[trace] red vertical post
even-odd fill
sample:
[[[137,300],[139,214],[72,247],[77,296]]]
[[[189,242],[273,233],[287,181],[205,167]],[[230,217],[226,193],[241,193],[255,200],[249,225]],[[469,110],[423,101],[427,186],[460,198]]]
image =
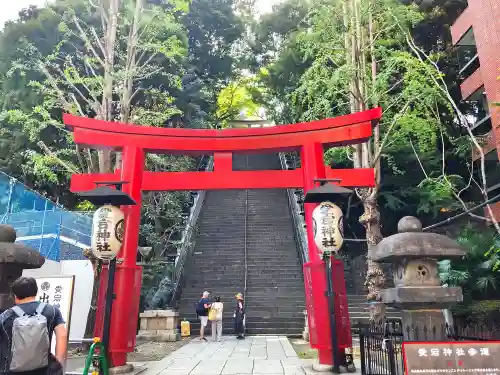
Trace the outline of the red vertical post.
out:
[[[127,353],[134,351],[137,323],[138,319],[142,269],[136,263],[141,213],[142,195],[141,188],[145,162],[144,152],[141,148],[133,147],[124,147],[121,174],[121,179],[124,183],[122,189],[135,200],[136,206],[121,206],[125,216],[124,237],[121,251],[118,256],[118,261],[115,279],[115,298],[113,304],[110,332],[110,342],[109,347],[111,367],[126,365]]]
[[[312,296],[312,308],[308,306],[312,311],[307,310],[310,330],[310,336],[316,337],[316,349],[318,349],[318,358],[320,364],[329,365],[333,365],[331,343],[330,326],[328,312],[328,300],[326,296],[327,285],[324,272],[313,272],[311,274],[310,287],[306,282],[306,293]],[[303,145],[301,152],[301,163],[304,179],[304,194],[318,186],[313,179],[325,178],[326,172],[323,155],[324,152],[322,144],[315,143]],[[307,228],[309,263],[313,265],[323,262],[314,240],[312,212],[318,205],[313,203],[304,204],[305,217]],[[323,268],[321,267],[312,267],[315,268]]]

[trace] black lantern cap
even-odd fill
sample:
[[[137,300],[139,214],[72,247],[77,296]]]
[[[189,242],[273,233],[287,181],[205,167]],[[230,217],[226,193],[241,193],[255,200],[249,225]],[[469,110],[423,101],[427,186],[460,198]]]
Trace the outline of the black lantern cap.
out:
[[[135,200],[126,193],[121,191],[121,185],[127,182],[110,182],[112,183],[104,182],[96,182],[96,185],[104,184],[108,186],[102,186],[86,192],[78,193],[77,195],[87,200],[93,204],[97,206],[102,206],[108,204],[115,206],[130,205],[136,205]],[[109,186],[116,186],[116,189],[113,189]]]
[[[326,201],[338,201],[341,196],[346,196],[351,195],[353,191],[335,184],[327,183],[322,186],[308,191],[305,196],[304,203],[320,203]]]

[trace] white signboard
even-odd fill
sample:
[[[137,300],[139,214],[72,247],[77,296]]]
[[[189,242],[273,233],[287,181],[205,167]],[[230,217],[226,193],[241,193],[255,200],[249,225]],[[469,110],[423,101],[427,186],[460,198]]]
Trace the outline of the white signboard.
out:
[[[47,303],[58,308],[61,312],[62,316],[65,321],[68,332],[70,331],[71,317],[71,311],[73,299],[74,283],[74,276],[59,276],[61,277],[40,278],[36,278],[38,289],[37,299],[38,301]],[[52,353],[55,354],[55,337],[52,337],[51,348]]]
[[[114,259],[120,250],[122,245],[124,230],[124,213],[117,207],[109,205],[105,205],[96,210],[93,217],[93,223],[91,243],[92,251],[97,258],[104,260],[110,260]]]

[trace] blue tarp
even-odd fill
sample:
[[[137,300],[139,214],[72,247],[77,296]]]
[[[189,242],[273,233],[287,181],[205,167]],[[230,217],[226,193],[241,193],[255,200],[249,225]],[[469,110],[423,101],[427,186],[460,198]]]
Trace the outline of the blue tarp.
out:
[[[90,247],[90,240],[92,224],[92,217],[86,214],[67,211],[62,207],[30,189],[20,182],[1,172],[0,173],[0,223],[12,225],[16,229],[18,241],[37,250],[48,259],[56,261],[85,259],[82,253],[83,248]]]

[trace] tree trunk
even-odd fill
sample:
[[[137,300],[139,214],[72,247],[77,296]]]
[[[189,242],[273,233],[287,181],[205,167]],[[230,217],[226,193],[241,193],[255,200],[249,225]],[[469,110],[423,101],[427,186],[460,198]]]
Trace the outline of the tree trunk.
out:
[[[104,6],[103,0],[100,0],[100,11],[105,33],[103,54],[104,60],[103,94],[100,109],[97,114],[97,118],[109,121],[113,121],[113,79],[116,37],[118,25],[118,16],[120,0],[110,0],[107,15]],[[95,258],[91,252],[86,257],[91,261],[94,271],[94,284],[92,292],[91,304],[85,334],[93,336],[94,329],[101,275],[99,267],[99,260]],[[98,150],[98,167],[100,173],[107,173],[112,172],[111,150]]]
[[[366,194],[366,198],[361,200],[363,201],[364,212],[358,221],[366,228],[366,236],[368,249],[367,260],[367,272],[365,284],[368,289],[367,299],[370,303],[370,319],[373,323],[378,324],[385,318],[385,305],[380,303],[380,290],[384,288],[385,280],[385,276],[381,265],[371,259],[372,254],[376,246],[382,239],[380,224],[380,213],[375,196],[368,189],[364,189],[361,195]]]
[[[350,84],[350,101],[352,113],[366,109],[369,104],[368,96],[370,92],[368,88],[368,82],[375,84],[377,69],[374,53],[373,21],[371,11],[371,6],[369,7],[368,22],[369,26],[367,35],[362,21],[361,0],[345,0],[343,8],[345,32],[344,40],[346,52],[346,61],[351,64],[353,72]],[[384,287],[385,277],[382,269],[378,263],[372,261],[371,255],[375,247],[382,239],[380,224],[380,213],[377,203],[379,174],[380,163],[376,163],[375,167],[377,179],[376,186],[370,189],[357,189],[357,194],[363,204],[364,212],[359,221],[365,228],[368,247],[366,285],[368,289],[367,300],[371,302],[370,307],[370,320],[376,324],[385,319],[385,306],[380,303],[380,290]],[[374,139],[360,145],[355,145],[353,159],[355,168],[373,168],[372,161],[380,146],[379,128],[374,130]],[[370,81],[368,77],[368,63],[370,63],[372,76]],[[366,48],[366,41],[370,44],[370,48]]]
[[[105,17],[103,13],[102,17],[108,19],[104,42],[104,66],[103,89],[103,93],[100,113],[98,118],[108,121],[113,121],[113,85],[114,81],[113,76],[114,70],[115,48],[118,24],[119,0],[110,0],[107,17]],[[99,168],[101,173],[107,173],[111,172],[111,151],[107,150],[101,150],[98,152],[99,158]]]

